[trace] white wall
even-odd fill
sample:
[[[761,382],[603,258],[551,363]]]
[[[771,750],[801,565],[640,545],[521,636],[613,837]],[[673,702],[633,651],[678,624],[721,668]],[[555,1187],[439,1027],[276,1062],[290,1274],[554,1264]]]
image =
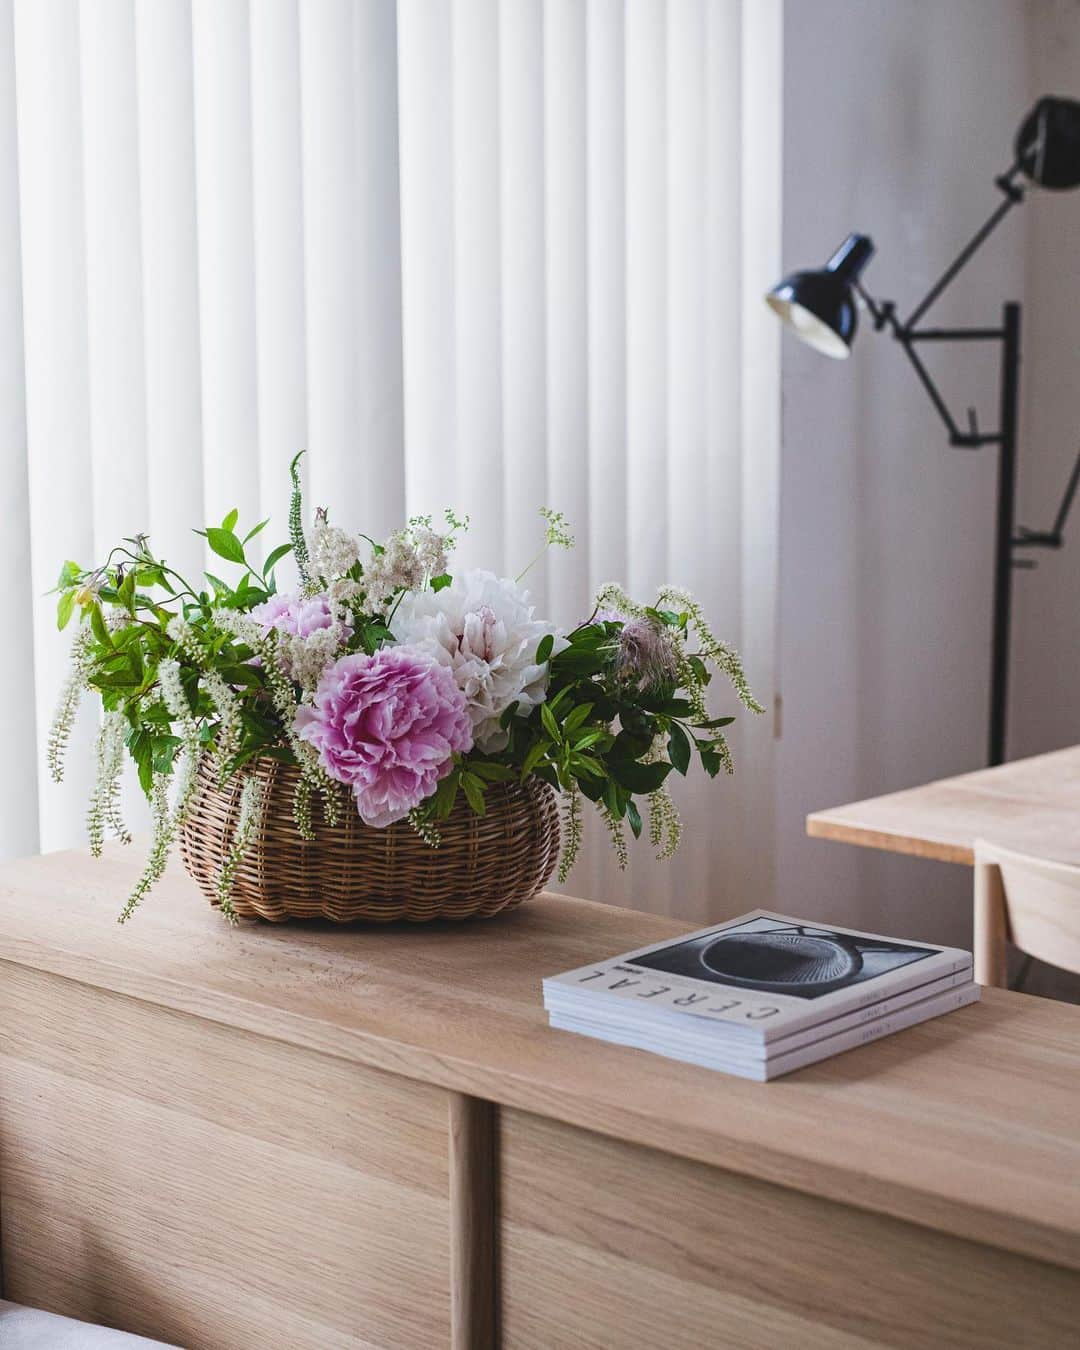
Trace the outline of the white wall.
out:
[[[929,940],[968,941],[971,875],[964,870],[804,838],[806,812],[979,767],[985,758],[996,462],[993,451],[951,450],[935,413],[895,343],[865,325],[849,362],[832,362],[784,337],[780,646],[784,725],[777,753],[778,906]],[[1011,0],[789,0],[785,7],[784,270],[820,265],[850,229],[870,233],[879,249],[864,278],[873,293],[910,308],[998,201],[992,178],[1009,165],[1015,126],[1031,101],[1026,4]],[[993,324],[1005,299],[1025,299],[1026,242],[1033,223],[1025,208],[1010,219],[931,313],[941,324]],[[973,403],[988,426],[997,419],[997,380],[993,349],[976,347],[964,353],[934,351],[934,367],[960,418]],[[1018,586],[1019,636],[1030,645],[1029,598]]]

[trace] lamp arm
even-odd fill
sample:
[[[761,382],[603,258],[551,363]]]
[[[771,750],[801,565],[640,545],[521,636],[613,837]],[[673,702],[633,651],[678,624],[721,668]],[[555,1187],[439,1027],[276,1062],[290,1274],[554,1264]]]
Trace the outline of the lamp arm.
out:
[[[974,409],[968,409],[968,432],[962,431],[915,347],[921,335],[912,332],[909,325],[901,323],[897,318],[895,301],[875,301],[860,281],[855,281],[855,289],[866,304],[877,332],[887,328],[903,350],[949,434],[950,444],[965,448],[975,448],[1000,441],[1000,435],[979,432]],[[932,337],[960,340],[969,336],[961,330],[934,330]],[[1002,338],[1001,329],[989,330],[971,330],[970,337],[975,340],[982,340],[987,337]]]
[[[1024,189],[1014,181],[1022,169],[1018,160],[1006,172],[995,179],[995,184],[1004,195],[1004,199],[995,209],[914,309],[902,327],[908,332],[912,332],[920,320],[1013,207],[1024,200]]]
[[[1077,455],[1070,473],[1053,525],[1049,531],[1041,532],[1019,527],[1013,542],[1016,547],[1037,547],[1062,548],[1064,543],[1064,528],[1080,484],[1080,449]]]

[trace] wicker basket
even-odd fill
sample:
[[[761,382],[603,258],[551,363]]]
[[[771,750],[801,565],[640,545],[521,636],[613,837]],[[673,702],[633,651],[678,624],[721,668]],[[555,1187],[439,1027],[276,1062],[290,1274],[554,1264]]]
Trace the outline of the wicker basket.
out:
[[[336,826],[327,825],[318,793],[312,799],[313,842],[302,839],[293,817],[293,798],[299,772],[294,767],[263,758],[247,769],[264,780],[262,825],[238,867],[231,900],[238,915],[280,922],[290,919],[326,918],[335,922],[486,918],[537,895],[553,872],[559,849],[558,815],[553,790],[538,779],[489,785],[486,795],[487,814],[479,818],[460,795],[448,819],[440,823],[441,844],[433,849],[405,821],[378,830],[364,825],[348,801]],[[217,905],[216,887],[237,823],[242,783],[239,773],[221,787],[206,763],[201,767],[192,806],[179,841],[186,868],[212,904]]]

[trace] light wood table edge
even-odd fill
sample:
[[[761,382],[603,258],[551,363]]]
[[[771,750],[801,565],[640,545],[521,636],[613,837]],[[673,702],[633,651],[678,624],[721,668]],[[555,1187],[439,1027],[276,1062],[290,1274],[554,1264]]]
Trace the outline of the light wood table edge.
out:
[[[84,957],[34,946],[34,961],[26,962],[0,957],[0,966],[28,964],[64,979],[243,1030],[503,1106],[512,1107],[611,1137],[860,1208],[907,1220],[912,1223],[1080,1271],[1080,1244],[1074,1236],[1036,1219],[1007,1214],[935,1190],[869,1177],[812,1157],[798,1158],[749,1138],[724,1140],[722,1149],[711,1134],[690,1125],[673,1132],[669,1125],[625,1105],[615,1121],[590,1098],[531,1078],[359,1030],[340,1027],[218,994],[211,1005],[193,996],[190,986],[157,976],[150,986],[112,962],[95,961],[92,980]],[[610,1046],[583,1044],[579,1054],[608,1053]],[[990,989],[983,994],[985,1000],[1024,997]],[[641,1055],[646,1052],[619,1048],[621,1054]],[[961,1018],[971,1010],[962,1008],[951,1016]]]
[[[866,848],[918,857],[923,859],[969,866],[974,866],[973,848],[950,843],[881,830],[875,830],[845,822],[842,816],[831,811],[810,813],[806,819],[806,833],[809,837],[844,843]]]

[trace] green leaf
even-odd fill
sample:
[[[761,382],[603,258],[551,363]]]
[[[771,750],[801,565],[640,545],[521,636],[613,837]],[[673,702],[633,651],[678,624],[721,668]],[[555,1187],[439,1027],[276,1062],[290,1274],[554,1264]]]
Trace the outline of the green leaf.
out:
[[[613,760],[624,760],[629,761],[636,760],[647,751],[652,743],[652,737],[647,735],[636,735],[624,730],[617,735],[609,757]]]
[[[545,729],[555,742],[561,741],[561,734],[558,725],[549,705],[545,703],[541,705],[541,719]]]
[[[642,831],[642,820],[638,807],[632,798],[628,798],[626,805],[626,817],[629,823],[635,838],[640,838]]]
[[[222,530],[229,533],[233,532],[238,519],[238,510],[234,507],[226,516],[223,520],[221,526]]]
[[[580,737],[573,741],[572,748],[576,751],[584,750],[592,746],[605,739],[609,734],[601,729],[594,729],[585,733]]]
[[[249,531],[242,541],[243,545],[245,545],[262,531],[269,522],[269,517],[260,522]]]
[[[575,691],[570,687],[561,688],[554,697],[548,700],[548,704],[553,714],[557,713],[563,708],[564,704],[568,704],[573,699]]]
[[[585,676],[601,673],[607,663],[607,658],[602,651],[579,650],[572,645],[552,658],[552,669],[564,674],[579,676]]]
[[[570,635],[569,640],[573,648],[578,649],[582,648],[595,649],[600,643],[608,641],[608,635],[603,625],[596,624],[586,624],[575,630]]]
[[[550,743],[541,741],[534,744],[527,754],[522,766],[521,775],[523,779],[533,772],[544,758],[550,748]]]
[[[616,783],[609,779],[605,785],[603,793],[603,800],[611,816],[616,820],[622,819],[625,813],[627,797],[623,794]]]
[[[554,635],[549,633],[544,636],[538,645],[535,658],[537,664],[544,664],[549,660],[554,646]]]
[[[479,816],[483,817],[486,813],[482,781],[474,774],[466,772],[461,775],[461,785],[471,809]]]
[[[504,730],[508,728],[519,707],[519,701],[515,700],[504,710],[499,719],[499,725]]]
[[[595,757],[582,753],[573,753],[570,757],[570,766],[576,775],[583,774],[588,777],[603,778],[607,776],[607,772],[602,764]]]
[[[118,590],[118,600],[134,617],[134,598],[136,582],[136,576],[134,571],[129,571],[125,576]]]
[[[668,756],[673,767],[682,775],[686,777],[692,752],[690,742],[682,727],[677,723],[673,723],[670,728],[668,744]]]
[[[114,645],[103,618],[100,606],[96,601],[90,607],[90,621],[92,630],[96,639],[104,646],[111,649]]]
[[[75,597],[76,593],[74,589],[69,589],[62,593],[57,605],[57,626],[59,630],[63,630],[71,619],[75,603]]]
[[[631,792],[646,795],[654,791],[662,785],[672,766],[662,762],[646,764],[635,761],[609,761],[609,771],[616,781]]]
[[[516,770],[508,765],[482,761],[469,761],[470,770],[485,780],[493,782],[506,781],[516,777]]]
[[[431,578],[430,584],[433,591],[438,592],[451,585],[453,578],[449,573],[444,573]]]
[[[564,734],[568,736],[579,729],[588,718],[593,708],[593,703],[585,703],[574,708],[564,721]]]
[[[436,819],[445,820],[450,814],[456,801],[460,783],[460,774],[455,770],[440,782],[434,797]]]
[[[695,728],[704,730],[711,729],[716,729],[728,726],[735,722],[735,717],[731,716],[719,717],[707,721],[694,723]]]
[[[244,550],[240,540],[232,531],[224,528],[207,527],[206,536],[211,549],[218,555],[232,562],[244,564],[245,560]]]
[[[81,570],[75,562],[71,561],[65,561],[60,572],[57,584],[57,589],[62,590],[72,585],[77,581],[81,574]]]
[[[648,710],[663,716],[682,718],[692,716],[693,708],[688,700],[680,698],[674,698],[666,695],[653,698],[649,697],[642,700],[642,706]]]
[[[286,542],[274,548],[268,556],[263,568],[263,576],[268,576],[271,571],[281,559],[291,551],[292,547],[291,543]]]
[[[140,785],[148,798],[151,792],[154,754],[153,747],[153,739],[149,731],[141,726],[130,734],[127,740],[128,749],[137,766]]]

